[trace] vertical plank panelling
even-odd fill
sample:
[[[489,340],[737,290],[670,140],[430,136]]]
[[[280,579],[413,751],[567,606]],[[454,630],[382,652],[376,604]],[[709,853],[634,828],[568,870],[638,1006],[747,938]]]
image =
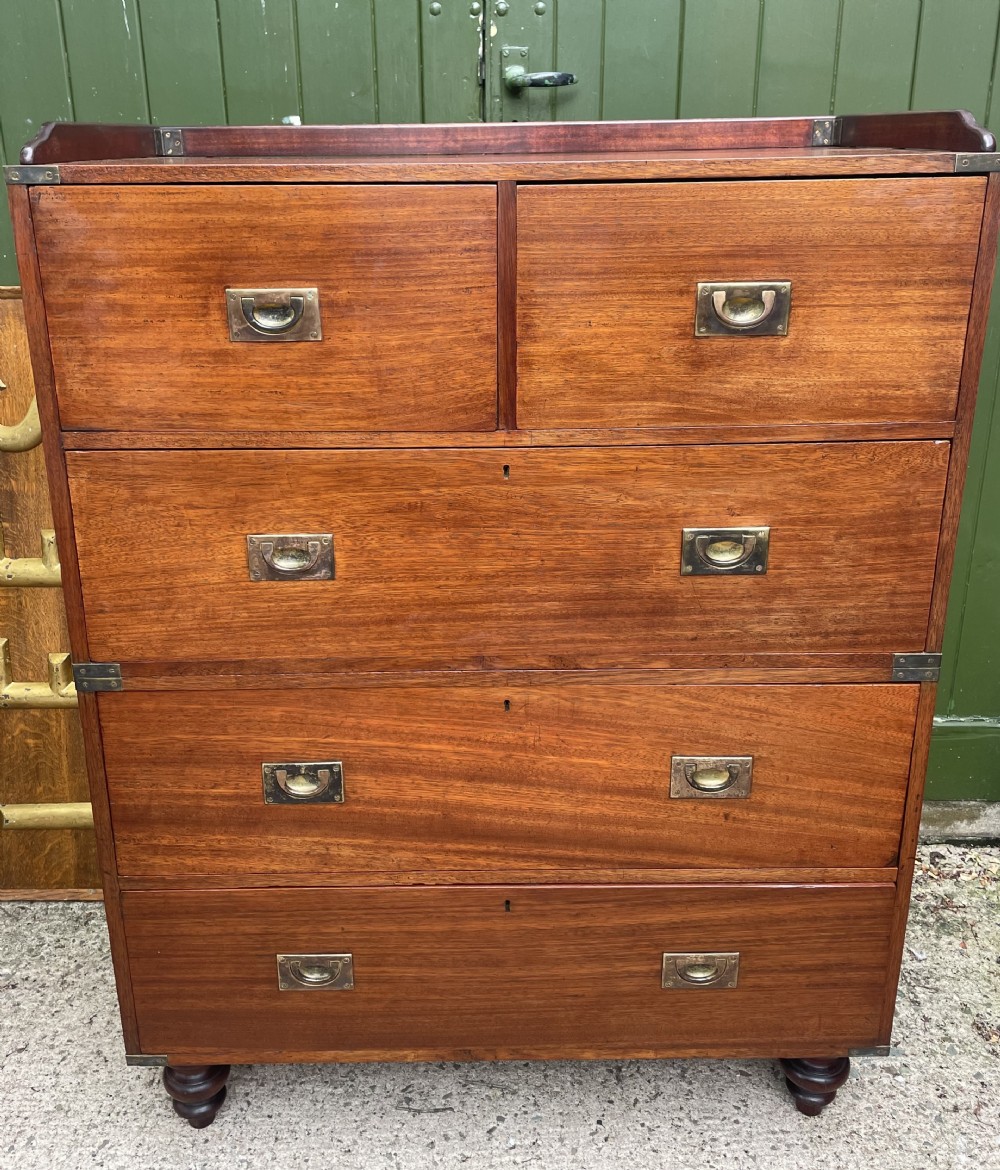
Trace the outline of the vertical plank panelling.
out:
[[[683,57],[681,69],[679,116],[685,118],[752,116],[754,106],[758,42],[762,4],[759,0],[698,0],[685,5],[683,29]]]
[[[300,115],[297,49],[293,0],[218,0],[224,75],[227,94],[229,120],[233,123],[260,124],[280,122],[283,116]]]
[[[420,8],[417,0],[402,3],[398,0],[372,0],[375,37],[375,68],[379,121],[387,123],[420,122],[424,120],[421,79]]]
[[[67,59],[73,84],[75,116],[82,121],[148,122],[150,117],[146,93],[142,39],[137,0],[97,3],[92,0],[61,0]]]
[[[218,124],[227,122],[218,17],[214,0],[138,0],[147,90],[151,120],[163,125]]]
[[[604,39],[603,119],[673,118],[678,116],[678,87],[685,0],[606,0]],[[689,14],[695,5],[687,3]]]
[[[297,0],[299,45],[304,121],[312,123],[369,123],[378,121],[375,78],[373,11],[369,2],[338,3],[327,0]]]
[[[761,116],[777,116],[810,113],[823,114],[831,111],[839,24],[840,4],[835,0],[820,4],[803,4],[801,0],[766,0],[761,31],[756,113]]]
[[[881,0],[877,5],[868,0],[843,0],[834,100],[834,110],[838,113],[882,112],[908,109],[909,103],[922,0]]]
[[[480,24],[469,0],[420,0],[421,42],[424,122],[460,122],[481,120],[483,115],[479,68]]]
[[[32,0],[31,3],[5,2],[0,10],[0,131],[4,144],[5,161],[16,161],[22,144],[37,132],[41,124],[50,119],[73,119],[73,102],[66,62],[58,0]],[[11,227],[4,200],[0,233],[0,285],[14,285],[18,282]]]
[[[511,91],[504,83],[505,70],[512,67],[520,68],[527,72],[550,71],[555,69],[555,28],[557,7],[543,3],[537,5],[530,0],[506,0],[498,14],[495,6],[491,19],[486,101],[490,107],[489,118],[506,121],[548,121],[553,119],[558,105],[570,95],[572,87],[544,88],[529,88],[520,92]]]
[[[557,120],[600,120],[602,116],[601,104],[602,90],[602,48],[606,0],[578,0],[567,13],[556,6],[554,13],[554,67],[577,74],[578,83],[563,90],[555,103],[554,116]]]
[[[914,66],[911,109],[968,108],[981,120],[985,117],[994,62],[999,11],[996,0],[924,0],[917,51]]]

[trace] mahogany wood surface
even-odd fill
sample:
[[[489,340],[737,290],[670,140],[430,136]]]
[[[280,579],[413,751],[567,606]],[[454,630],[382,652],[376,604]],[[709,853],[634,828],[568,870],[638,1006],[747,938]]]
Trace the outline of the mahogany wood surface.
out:
[[[326,657],[343,669],[655,667],[671,654],[699,655],[707,666],[717,654],[900,652],[923,649],[948,449],[947,442],[602,450],[323,452],[75,452],[67,454],[92,655],[96,661],[237,660],[251,647],[260,658]],[[681,529],[690,526],[771,525],[769,571],[759,575],[686,577],[680,573]],[[336,581],[252,582],[247,573],[246,533],[332,532],[335,540]],[[902,558],[895,533],[906,541]]]
[[[496,427],[496,193],[490,186],[404,186],[276,189],[272,187],[90,190],[53,187],[32,189],[33,211],[62,423],[68,428],[135,429],[280,429],[308,425],[323,429],[492,430]],[[233,343],[228,334],[225,288],[314,287],[319,289],[323,336],[319,341]]]
[[[893,892],[885,886],[803,888],[733,887],[496,887],[456,889],[320,889],[124,894],[126,926],[144,1053],[166,1053],[171,1064],[297,1059],[474,1059],[488,1057],[668,1056],[674,1054],[828,1056],[874,1043],[883,993]],[[348,991],[278,991],[275,956],[352,953],[355,989]],[[740,952],[736,988],[662,989],[660,972],[662,952]]]
[[[925,421],[757,425],[722,424],[701,426],[540,430],[521,428],[512,431],[478,432],[414,432],[258,431],[160,431],[156,432],[64,431],[61,436],[66,450],[140,449],[267,449],[368,448],[513,447],[676,445],[705,443],[726,444],[753,442],[824,442],[911,439],[947,439],[955,433],[954,418]]]
[[[535,123],[322,125],[198,126],[180,128],[186,156],[239,155],[264,156],[346,154],[372,157],[387,154],[542,152],[675,149],[736,151],[750,147],[812,147],[815,119],[808,117],[760,118]],[[927,148],[948,151],[987,151],[995,149],[995,138],[965,110],[841,116],[836,121],[836,142],[850,147]],[[22,163],[61,163],[71,159],[141,157],[157,153],[153,126],[50,122],[21,150]]]
[[[15,186],[7,188],[22,285],[25,321],[39,413],[54,528],[57,536],[70,646],[74,661],[87,661],[90,655],[83,606],[73,518],[63,450],[59,441],[60,419],[54,384],[46,318],[28,188]],[[95,696],[81,693],[77,701],[94,818],[98,865],[103,891],[114,972],[126,1047],[131,1050],[137,1039],[135,1010],[121,915],[114,843]]]
[[[972,432],[997,254],[998,226],[1000,222],[1000,174],[994,173],[989,176],[980,240],[961,377],[955,435],[949,469],[942,520],[942,530],[928,632],[928,650],[940,651],[943,641],[948,598]]]
[[[161,158],[133,161],[83,162],[60,165],[61,185],[137,185],[338,183],[539,182],[654,180],[754,179],[907,175],[954,175],[955,154],[930,151],[872,151],[749,149],[722,151],[707,147],[700,150],[606,151],[565,155],[422,156],[259,159],[223,158]]]
[[[957,178],[750,183],[555,185],[525,187],[518,196],[518,417],[523,426],[536,428],[868,421],[939,418],[954,415],[987,180]],[[698,281],[791,280],[791,309],[787,337],[695,337],[694,316]]]
[[[101,698],[101,719],[119,867],[126,875],[229,874],[237,881],[250,874],[289,872],[484,869],[547,867],[567,875],[580,868],[883,866],[896,863],[918,690],[917,686],[648,687],[503,688],[485,685],[455,689],[352,690],[160,695],[129,691]],[[670,760],[674,756],[753,756],[752,787],[746,799],[670,798]],[[344,803],[264,804],[261,763],[340,760],[346,789]]]

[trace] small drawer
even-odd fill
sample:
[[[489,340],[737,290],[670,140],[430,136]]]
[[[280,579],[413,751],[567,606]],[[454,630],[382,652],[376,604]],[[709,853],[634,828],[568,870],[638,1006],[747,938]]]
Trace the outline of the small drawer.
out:
[[[490,185],[403,185],[45,187],[31,193],[62,427],[71,430],[449,431],[494,430],[496,423],[496,194]]]
[[[753,686],[479,685],[154,693],[127,690],[100,699],[100,713],[119,869],[126,876],[340,873],[354,880],[384,871],[554,871],[893,866],[898,850],[918,687],[909,685]]]
[[[924,648],[949,450],[947,442],[891,442],[488,451],[205,451],[69,452],[67,458],[91,655],[95,661],[129,662],[282,660],[286,672],[304,660],[327,661],[339,670],[640,667],[728,663],[747,654],[878,653],[890,654]],[[248,535],[270,548],[276,576],[256,572]],[[322,580],[314,573],[324,548],[329,555]]]
[[[531,428],[702,426],[945,419],[954,416],[986,185],[958,177],[802,181],[529,185],[518,193],[518,423]]]
[[[885,1042],[878,1029],[885,993],[894,886],[861,887],[506,887],[127,892],[123,899],[128,958],[142,1049],[179,1063],[512,1058],[618,1058],[680,1055],[817,1056]]]

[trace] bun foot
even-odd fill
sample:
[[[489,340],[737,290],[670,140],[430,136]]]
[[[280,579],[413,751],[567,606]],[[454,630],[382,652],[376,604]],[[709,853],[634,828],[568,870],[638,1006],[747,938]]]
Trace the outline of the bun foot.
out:
[[[226,1096],[226,1083],[230,1070],[230,1065],[208,1066],[168,1066],[164,1069],[163,1082],[167,1092],[172,1099],[174,1111],[196,1129],[204,1128],[212,1123]]]
[[[835,1099],[837,1090],[847,1081],[850,1069],[849,1057],[832,1058],[803,1058],[781,1059],[780,1064],[785,1076],[787,1086],[799,1111],[810,1116],[816,1116]]]

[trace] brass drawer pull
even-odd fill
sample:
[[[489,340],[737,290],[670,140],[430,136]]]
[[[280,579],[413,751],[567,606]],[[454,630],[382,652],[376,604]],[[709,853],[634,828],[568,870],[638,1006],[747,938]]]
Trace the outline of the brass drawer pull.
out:
[[[226,289],[226,299],[230,341],[316,341],[322,339],[318,289],[314,287],[288,289]]]
[[[332,580],[335,576],[333,534],[256,534],[246,536],[249,577],[252,581],[300,580]]]
[[[753,757],[711,757],[673,756],[671,760],[671,774],[670,794],[672,798],[738,798],[748,796],[752,784]]]
[[[342,803],[344,799],[343,768],[340,761],[323,761],[325,762],[265,763],[261,764],[264,799],[266,804],[319,803]]]
[[[772,282],[700,282],[697,287],[695,327],[696,337],[703,337],[743,335],[762,336],[781,336],[787,334],[790,309],[791,281]]]
[[[733,988],[737,986],[740,956],[738,952],[720,953],[662,953],[662,987],[672,989],[705,988]]]
[[[681,574],[700,575],[733,574],[766,574],[769,548],[769,526],[753,529],[700,529],[686,528],[682,530]]]
[[[297,954],[276,956],[279,990],[350,990],[354,987],[352,954]]]

